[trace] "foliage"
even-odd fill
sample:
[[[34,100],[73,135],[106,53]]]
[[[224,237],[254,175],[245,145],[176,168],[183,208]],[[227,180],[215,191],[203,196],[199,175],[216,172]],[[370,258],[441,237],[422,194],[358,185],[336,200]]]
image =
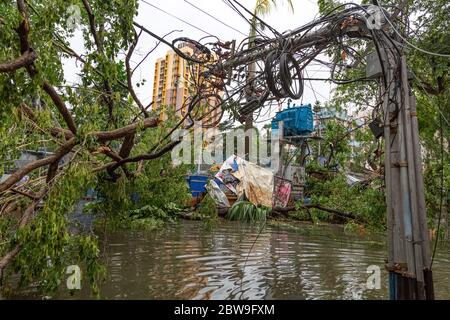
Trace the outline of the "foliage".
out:
[[[155,229],[160,227],[166,222],[172,222],[175,220],[169,214],[167,209],[170,208],[176,209],[173,205],[169,204],[167,208],[163,208],[147,205],[141,208],[134,210],[130,211],[128,219],[125,220],[127,224],[130,228],[137,229]]]
[[[105,269],[99,262],[98,239],[93,235],[83,235],[70,233],[68,229],[68,221],[67,214],[73,210],[75,204],[93,182],[93,177],[87,169],[81,165],[68,168],[65,175],[55,183],[47,198],[39,215],[17,233],[13,233],[10,238],[9,250],[19,244],[22,248],[9,272],[17,272],[20,276],[19,286],[36,285],[41,293],[50,293],[56,290],[65,275],[66,268],[71,265],[78,265],[82,268],[85,281],[91,285],[94,294],[98,294],[98,285],[105,277]]]
[[[159,116],[147,106],[139,106],[139,99],[134,96],[132,78],[128,76],[124,53],[130,52],[130,45],[136,40],[133,19],[137,13],[138,1],[19,0],[0,2],[0,64],[7,64],[26,53],[35,53],[37,58],[26,67],[0,73],[0,176],[14,168],[14,161],[26,150],[46,150],[52,165],[37,163],[37,168],[27,172],[12,182],[14,187],[19,180],[26,175],[30,181],[20,187],[30,196],[17,194],[8,187],[0,191],[0,262],[6,261],[5,282],[15,273],[19,274],[21,286],[35,286],[43,292],[52,293],[65,277],[65,267],[76,263],[82,267],[83,285],[90,285],[96,294],[104,270],[99,263],[98,239],[93,235],[83,235],[70,233],[68,215],[88,189],[96,189],[102,198],[90,208],[107,221],[123,221],[126,216],[130,226],[137,227],[151,225],[160,226],[160,221],[169,221],[145,206],[163,208],[168,215],[173,209],[182,207],[189,196],[183,177],[187,170],[186,166],[172,167],[169,154],[150,161],[133,161],[112,169],[119,159],[134,160],[129,158],[149,154],[166,146],[161,140],[175,123],[174,118],[158,123]],[[67,81],[72,75],[64,75],[63,65],[69,60],[77,65],[77,83]],[[81,15],[76,28],[69,27],[74,13],[73,8],[78,8]],[[18,225],[26,209],[33,208],[33,203],[38,205],[23,225]],[[81,38],[81,52],[77,52],[70,46],[74,37]],[[130,218],[130,211],[142,208],[140,219]],[[51,158],[59,151],[63,152],[62,158]],[[19,252],[8,259],[9,252]]]
[[[217,206],[215,202],[208,193],[207,193],[200,203],[197,209],[194,213],[194,216],[198,217],[202,220],[204,225],[206,229],[210,229],[209,230],[213,228],[217,222],[218,216],[218,210]]]
[[[97,186],[99,194],[99,201],[92,212],[100,216],[106,215],[111,225],[119,223],[123,224],[126,219],[133,216],[130,211],[142,210],[148,213],[148,208],[160,208],[169,212],[175,212],[184,207],[190,198],[188,187],[184,177],[191,167],[187,165],[174,166],[171,161],[170,153],[148,162],[133,164],[128,167],[138,173],[131,179],[122,175],[114,184],[107,180],[100,180]],[[175,120],[172,114],[168,114],[169,118],[165,123],[165,125],[145,132],[142,136],[141,140],[136,144],[134,152],[138,154],[148,146],[156,144],[160,138],[166,134]],[[135,226],[139,225],[135,222]]]
[[[324,179],[318,179],[313,176],[309,176],[307,180],[307,196],[310,196],[313,204],[319,204],[322,206],[335,209],[340,211],[354,214],[357,219],[374,228],[384,228],[385,224],[385,199],[384,191],[382,187],[382,181],[378,180],[372,181],[370,185],[356,184],[352,186],[348,185],[345,175],[340,173],[335,173]],[[332,215],[313,208],[309,209],[314,219],[318,219],[324,221],[330,221]]]
[[[445,57],[439,57],[416,49],[409,45],[405,45],[405,52],[412,77],[413,90],[417,100],[417,109],[424,166],[424,175],[427,209],[430,225],[435,225],[437,217],[441,216],[441,191],[444,196],[444,202],[450,186],[450,164],[448,160],[450,141],[450,129],[448,116],[450,112],[449,59]],[[383,6],[392,5],[401,8],[404,13],[400,17],[409,16],[409,24],[397,21],[396,25],[398,30],[408,42],[428,52],[442,53],[449,54],[450,50],[449,44],[450,32],[448,17],[449,3],[444,0],[410,0],[401,2],[392,0],[383,2]],[[375,100],[377,96],[377,83],[355,82],[337,86],[330,104],[339,108],[351,108],[356,111],[368,115],[381,116],[380,108],[376,109]],[[341,77],[347,79],[354,79],[365,75],[365,65],[364,61],[357,62],[359,56],[365,57],[368,53],[376,51],[374,47],[370,42],[348,39],[348,44],[356,51],[350,52],[339,44],[331,46],[327,52],[333,61],[353,67],[341,69]],[[318,0],[320,14],[325,14],[345,2],[333,0]],[[371,166],[376,164],[368,155],[380,146],[373,144],[365,147]],[[396,32],[387,30],[393,36],[399,38]],[[368,0],[361,3],[372,3]]]
[[[196,211],[200,216],[205,217],[213,217],[217,216],[217,206],[215,202],[208,193],[206,195],[202,200],[199,205],[198,209]]]
[[[251,223],[257,223],[265,221],[270,210],[269,208],[256,206],[248,201],[238,201],[229,209],[226,217],[230,220],[234,220]]]

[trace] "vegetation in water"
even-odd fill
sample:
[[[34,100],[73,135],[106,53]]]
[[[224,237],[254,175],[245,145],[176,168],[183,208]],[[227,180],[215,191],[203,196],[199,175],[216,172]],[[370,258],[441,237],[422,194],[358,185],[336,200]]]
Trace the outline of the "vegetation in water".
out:
[[[209,194],[206,194],[201,201],[196,211],[197,214],[202,217],[211,217],[213,218],[217,216],[217,205],[214,200],[213,200]]]
[[[206,229],[212,229],[216,225],[218,217],[218,211],[217,206],[215,202],[208,193],[203,198],[194,212],[193,215],[194,218],[197,218],[202,220]]]
[[[267,216],[271,209],[264,207],[260,206],[256,206],[250,202],[246,201],[236,201],[233,205],[228,211],[226,217],[227,219],[232,220],[251,223],[258,223],[266,221]]]

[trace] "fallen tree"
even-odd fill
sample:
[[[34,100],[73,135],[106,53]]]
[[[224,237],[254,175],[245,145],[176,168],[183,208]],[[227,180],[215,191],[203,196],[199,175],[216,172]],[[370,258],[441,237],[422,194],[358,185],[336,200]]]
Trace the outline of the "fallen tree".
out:
[[[290,212],[300,210],[298,209],[303,209],[307,210],[312,209],[317,209],[345,219],[349,219],[361,222],[363,222],[363,221],[352,213],[342,211],[330,208],[324,207],[318,204],[306,204],[295,207],[297,206],[281,207],[277,207],[273,208],[272,213],[287,214]]]
[[[101,272],[93,261],[99,256],[96,239],[90,236],[79,236],[68,233],[65,215],[94,182],[110,183],[113,190],[120,188],[116,182],[122,179],[132,180],[142,172],[143,162],[167,155],[179,141],[167,142],[155,138],[172,129],[160,120],[160,115],[150,110],[152,103],[145,105],[134,91],[132,78],[134,70],[131,61],[140,36],[134,29],[133,20],[137,12],[137,1],[107,3],[95,0],[83,0],[81,9],[77,1],[50,0],[44,6],[38,1],[16,0],[0,4],[2,33],[0,59],[0,174],[7,173],[0,183],[0,282],[9,264],[14,264],[13,269],[21,275],[23,284],[36,283],[46,290],[52,291],[63,274],[65,265],[71,261],[85,263],[88,279],[95,290]],[[63,59],[73,59],[80,67],[80,81],[74,84],[66,82],[63,67]],[[24,150],[36,150],[45,148],[45,156],[14,169],[12,164]],[[85,52],[77,52],[68,45],[76,29],[70,26],[75,21],[83,34]],[[79,16],[68,9],[73,4],[81,11]],[[74,251],[70,258],[66,253],[70,250]],[[44,250],[46,255],[39,254],[38,250]],[[154,145],[145,145],[151,140]]]

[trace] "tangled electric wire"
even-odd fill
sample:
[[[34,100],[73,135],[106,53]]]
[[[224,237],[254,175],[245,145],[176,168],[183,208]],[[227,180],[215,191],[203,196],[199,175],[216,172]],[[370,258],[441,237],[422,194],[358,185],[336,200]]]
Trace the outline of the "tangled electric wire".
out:
[[[262,108],[266,102],[290,98],[296,100],[301,98],[304,92],[304,71],[310,62],[314,61],[331,69],[330,83],[341,84],[371,80],[364,77],[352,79],[343,79],[338,77],[340,71],[345,69],[348,65],[339,61],[325,62],[317,58],[320,53],[336,44],[352,59],[363,59],[353,47],[344,41],[355,38],[373,41],[378,54],[383,50],[399,50],[396,44],[400,42],[383,29],[375,30],[368,27],[368,6],[351,3],[346,3],[335,8],[325,15],[292,31],[281,34],[254,15],[253,17],[275,34],[273,39],[261,34],[244,38],[237,46],[231,42],[223,43],[215,36],[207,36],[198,41],[185,37],[177,38],[170,43],[138,25],[143,30],[168,45],[194,68],[202,69],[200,75],[192,70],[189,81],[194,89],[187,101],[183,103],[187,111],[185,116],[191,122],[202,121],[204,127],[209,128],[219,125],[226,111],[232,109],[230,115],[241,121],[249,114]],[[192,53],[183,52],[179,47],[182,42],[193,48]],[[226,0],[237,11],[239,2]],[[386,71],[382,69],[382,78],[386,87]],[[216,38],[206,43],[206,39]]]

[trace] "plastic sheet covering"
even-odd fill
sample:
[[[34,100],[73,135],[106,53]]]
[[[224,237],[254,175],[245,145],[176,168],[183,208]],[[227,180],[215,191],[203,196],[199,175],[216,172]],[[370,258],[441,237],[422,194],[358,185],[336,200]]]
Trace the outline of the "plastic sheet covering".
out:
[[[267,207],[272,207],[274,184],[274,175],[272,171],[261,167],[253,163],[241,159],[238,168],[238,170],[232,174],[241,181],[236,187],[238,198],[245,194],[245,195],[250,202],[256,205],[263,205]]]
[[[218,206],[219,207],[225,208],[229,208],[230,204],[225,194],[214,180],[210,180],[206,186],[208,193]]]
[[[238,169],[239,164],[241,164],[243,160],[235,155],[232,155],[223,163],[219,171],[215,176],[216,180],[217,179],[226,186],[229,190],[235,194],[237,194],[236,188],[235,187],[239,181],[232,181],[235,180],[234,175],[232,177],[231,172],[237,171]]]
[[[289,201],[290,196],[291,192],[291,185],[289,182],[285,181],[279,181],[276,186],[275,189],[274,198],[274,205],[278,207],[286,207]]]

